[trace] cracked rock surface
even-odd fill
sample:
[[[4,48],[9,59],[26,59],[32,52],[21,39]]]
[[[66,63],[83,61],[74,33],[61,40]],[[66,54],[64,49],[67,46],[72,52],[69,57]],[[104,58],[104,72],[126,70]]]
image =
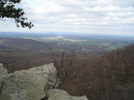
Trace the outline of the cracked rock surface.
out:
[[[6,69],[2,67],[4,66],[0,63],[0,100],[46,100],[45,98],[47,98],[47,100],[89,100],[85,97],[87,96],[80,96],[82,97],[74,96],[70,96],[66,91],[58,89],[59,83],[60,85],[60,81],[57,77],[57,73],[56,69],[52,63],[43,65],[43,66],[33,68],[26,70],[17,71],[13,73],[8,74]]]
[[[51,64],[47,64],[42,66],[33,68],[26,70],[17,71],[13,73],[9,74],[8,74],[6,69],[3,68],[2,64],[0,64],[0,100],[39,100],[43,97],[45,96],[44,88],[48,81],[50,76],[51,76],[51,80],[55,79],[57,73],[55,68],[52,63]]]

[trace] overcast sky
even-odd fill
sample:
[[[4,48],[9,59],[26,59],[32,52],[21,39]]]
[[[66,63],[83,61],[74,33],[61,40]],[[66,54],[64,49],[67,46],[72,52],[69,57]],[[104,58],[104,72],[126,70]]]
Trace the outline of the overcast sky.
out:
[[[0,20],[0,31],[18,31],[22,32],[26,31],[31,32],[71,32],[88,33],[92,33],[121,34],[134,34],[134,0],[22,0],[20,4],[15,6],[21,7],[24,9],[25,13],[25,17],[28,17],[28,21],[32,21],[34,23],[35,27],[30,30],[21,28],[16,28],[16,26],[14,22],[14,20],[6,19]]]

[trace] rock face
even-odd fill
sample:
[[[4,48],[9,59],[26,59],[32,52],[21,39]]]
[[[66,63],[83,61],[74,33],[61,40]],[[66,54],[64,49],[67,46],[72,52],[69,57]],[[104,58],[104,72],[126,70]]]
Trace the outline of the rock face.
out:
[[[85,96],[73,96],[73,98],[72,96],[73,100],[87,100],[89,99]]]
[[[55,68],[52,63],[50,64],[44,65],[39,67],[33,68],[27,70],[17,71],[13,73],[9,74],[7,74],[7,72],[3,67],[1,63],[0,67],[0,100],[39,100],[45,96],[44,87],[49,84],[48,88],[54,87],[56,79],[57,73]],[[50,81],[52,82],[49,82]]]
[[[89,100],[85,97],[87,96],[80,96],[82,97],[74,96],[70,96],[66,91],[58,89],[52,89],[54,90],[50,90],[49,89],[50,93],[48,100]]]
[[[51,64],[47,64],[42,66],[33,68],[26,70],[17,71],[13,73],[8,74],[6,69],[2,67],[4,66],[0,63],[0,100],[88,100],[85,96],[79,97],[70,96],[67,92],[63,90],[57,89],[60,83],[59,79],[57,77],[57,73],[56,69],[52,63]]]
[[[3,66],[1,62],[0,65],[0,76],[9,74],[7,73],[7,69],[3,68]]]

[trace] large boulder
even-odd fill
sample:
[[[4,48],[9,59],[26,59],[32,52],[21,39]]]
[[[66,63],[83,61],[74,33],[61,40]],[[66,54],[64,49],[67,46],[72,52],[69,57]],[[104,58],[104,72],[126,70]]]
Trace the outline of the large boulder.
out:
[[[6,71],[1,66],[0,68],[0,73],[2,73],[1,70],[5,71],[4,72],[4,75],[0,75],[0,100],[39,100],[45,96],[44,87],[49,83],[50,86],[49,87],[51,90],[51,87],[54,87],[57,76],[56,74],[57,74],[56,70],[52,63],[51,64],[47,64],[42,66],[33,68],[26,70],[17,71],[13,73],[5,75]],[[51,85],[50,83],[49,81],[51,81]]]
[[[87,96],[76,97],[78,96],[70,96],[67,92],[63,90],[57,89],[60,83],[59,79],[57,77],[57,73],[56,69],[52,63],[51,64],[47,64],[42,66],[33,68],[26,70],[17,71],[13,73],[8,74],[6,69],[5,68],[4,69],[2,64],[0,64],[0,100],[89,100],[85,97]]]
[[[49,90],[50,94],[48,100],[89,100],[85,97],[87,96],[70,96],[66,91],[58,89],[52,89],[54,90]]]

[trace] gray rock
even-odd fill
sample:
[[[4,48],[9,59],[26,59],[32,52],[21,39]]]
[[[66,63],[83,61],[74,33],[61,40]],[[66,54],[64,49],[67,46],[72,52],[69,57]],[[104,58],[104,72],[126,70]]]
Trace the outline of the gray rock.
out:
[[[52,89],[54,90],[49,90],[50,94],[48,100],[89,100],[85,97],[87,96],[70,96],[66,91],[58,89]]]
[[[86,96],[72,96],[73,100],[88,100]]]
[[[8,74],[6,69],[5,68],[4,69],[2,64],[0,64],[0,100],[42,100],[40,99],[44,100],[46,98],[48,98],[48,100],[89,100],[84,96],[79,97],[75,96],[70,96],[66,91],[58,89],[58,87],[60,83],[59,79],[57,77],[57,73],[56,69],[52,63],[51,64],[47,64],[42,66],[33,68],[26,70],[17,71],[13,73],[9,74]]]
[[[55,90],[51,90],[51,92],[49,96],[48,100],[73,100],[73,99],[66,91],[57,89],[53,89]]]
[[[1,62],[0,65],[0,76],[5,75],[9,74],[8,73],[6,68],[3,68],[3,64]]]
[[[39,100],[45,96],[44,88],[46,85],[50,77],[52,78],[50,79],[54,79],[56,78],[56,74],[57,74],[56,70],[52,63],[50,64],[45,65],[38,67],[32,68],[27,70],[17,71],[13,73],[6,75],[6,77],[2,78],[0,76],[0,100]],[[54,84],[53,81],[52,84]]]
[[[1,62],[0,65],[0,94],[1,94],[3,87],[3,80],[6,76],[7,75],[8,75],[7,69],[5,68],[3,68],[3,64]]]

